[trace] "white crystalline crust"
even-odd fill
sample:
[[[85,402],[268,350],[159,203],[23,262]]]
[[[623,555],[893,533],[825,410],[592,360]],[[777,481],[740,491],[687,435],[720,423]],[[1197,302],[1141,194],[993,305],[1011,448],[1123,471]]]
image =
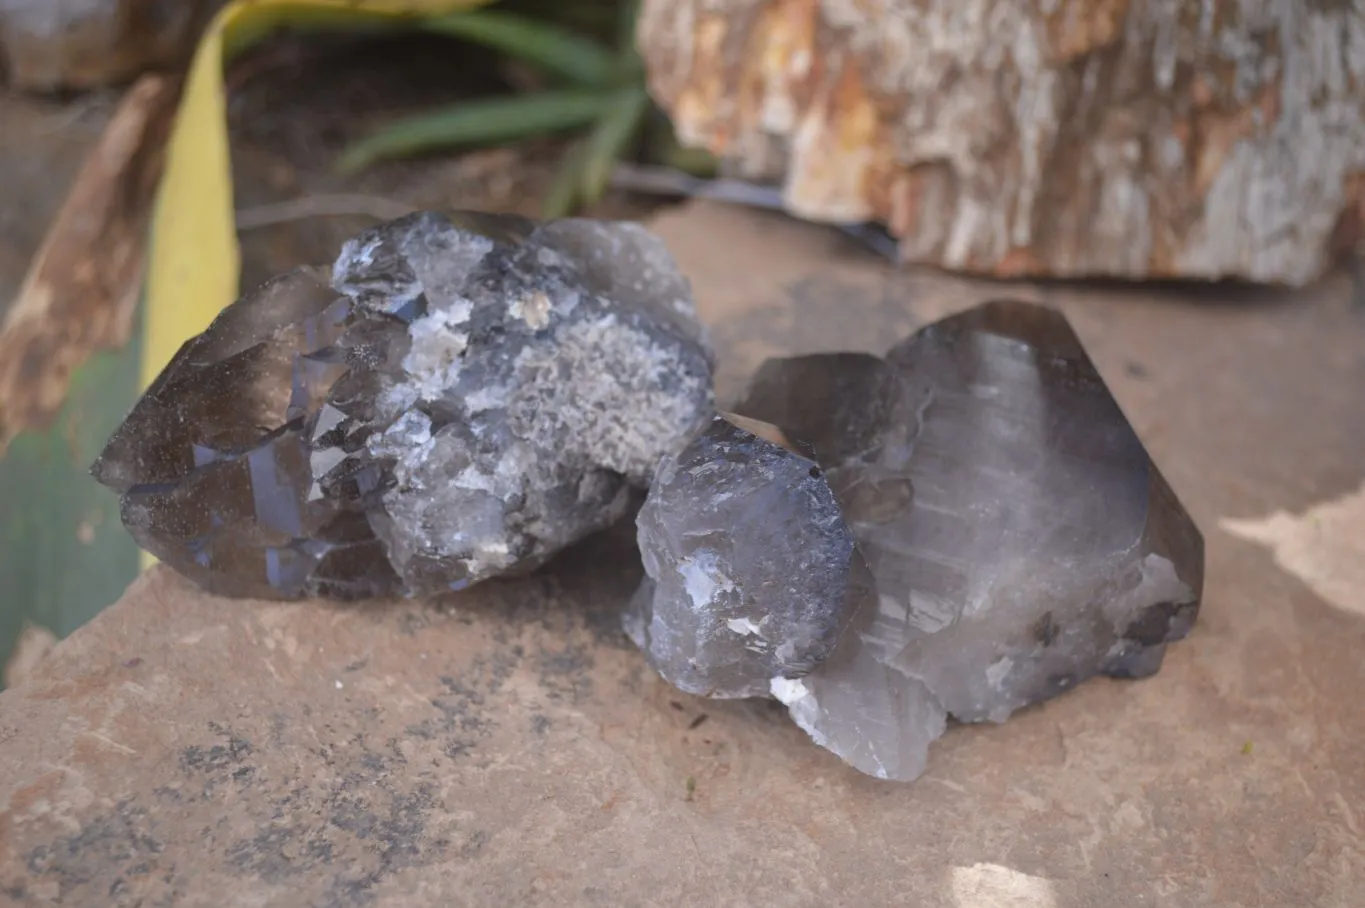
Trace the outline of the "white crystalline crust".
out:
[[[395,313],[410,303],[417,313],[406,325],[405,353],[375,398],[374,432],[365,443],[370,456],[391,464],[393,482],[372,522],[400,573],[415,588],[432,588],[417,576],[450,574],[453,586],[536,564],[577,539],[624,516],[632,486],[643,487],[660,457],[676,450],[711,410],[710,354],[686,284],[661,242],[638,225],[574,220],[513,227],[523,234],[510,242],[483,235],[437,215],[418,215],[388,225],[347,245],[334,268],[334,284],[359,303]]]

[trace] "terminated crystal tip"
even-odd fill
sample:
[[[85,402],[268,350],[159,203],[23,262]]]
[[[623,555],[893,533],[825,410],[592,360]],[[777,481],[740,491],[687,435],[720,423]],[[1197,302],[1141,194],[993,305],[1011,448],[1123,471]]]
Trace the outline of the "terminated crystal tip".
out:
[[[913,779],[923,771],[929,746],[951,719],[1004,722],[1014,710],[1062,693],[1096,674],[1136,678],[1158,670],[1167,643],[1187,635],[1197,613],[1203,581],[1203,539],[1149,457],[1064,317],[1049,308],[998,301],[929,325],[880,358],[863,354],[825,354],[767,361],[735,411],[765,424],[812,456],[838,509],[814,508],[792,494],[792,474],[773,467],[774,451],[753,442],[722,445],[707,437],[664,465],[639,519],[639,537],[652,587],[643,591],[626,623],[664,677],[695,693],[755,692],[764,673],[773,676],[768,688],[813,739],[864,772],[884,778]],[[773,673],[770,658],[720,634],[737,603],[751,603],[742,620],[772,628],[764,643],[775,650],[843,628],[818,664],[801,673]],[[866,564],[874,589],[866,596],[847,596],[842,567],[828,568],[824,585],[810,576],[816,515],[829,527],[847,527],[856,546],[838,564]],[[701,553],[723,553],[725,596],[692,596],[681,578]],[[757,526],[769,527],[761,553],[747,543]]]
[[[309,269],[285,275],[242,297],[182,348],[120,426],[94,466],[95,477],[121,494],[123,521],[143,547],[214,592],[279,599],[318,595],[347,598],[458,589],[493,575],[530,570],[569,544],[625,515],[631,486],[643,488],[660,457],[678,450],[712,414],[711,354],[687,284],[661,242],[637,225],[572,219],[541,224],[508,216],[420,213],[381,225],[346,243],[329,276]]]

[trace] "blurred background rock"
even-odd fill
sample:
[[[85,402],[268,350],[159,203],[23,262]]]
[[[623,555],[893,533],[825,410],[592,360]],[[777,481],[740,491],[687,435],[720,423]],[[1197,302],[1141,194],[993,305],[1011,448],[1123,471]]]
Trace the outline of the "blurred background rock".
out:
[[[225,0],[0,0],[0,41],[11,87],[41,91],[90,89],[129,81],[146,70],[180,66],[190,58],[199,32]]]
[[[1365,198],[1365,17],[1359,4],[1218,0],[1195,4],[1154,0],[1060,0],[1039,4],[984,0],[887,0],[870,4],[776,0],[646,0],[639,39],[654,95],[672,115],[681,138],[721,155],[746,177],[780,183],[787,206],[798,215],[819,220],[876,221],[888,225],[905,260],[998,276],[1224,279],[1303,285],[1319,277],[1357,241]]]

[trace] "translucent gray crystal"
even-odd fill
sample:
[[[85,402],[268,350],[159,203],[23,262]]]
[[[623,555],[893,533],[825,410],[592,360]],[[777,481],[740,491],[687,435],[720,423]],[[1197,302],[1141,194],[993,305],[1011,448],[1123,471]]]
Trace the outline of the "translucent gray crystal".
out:
[[[275,280],[230,305],[206,331],[185,345],[115,433],[93,469],[98,479],[121,493],[123,519],[143,547],[211,589],[226,594],[289,598],[308,595],[351,597],[458,589],[487,577],[532,569],[572,542],[619,519],[662,455],[678,450],[711,416],[711,355],[684,280],[660,241],[636,225],[576,220],[540,224],[507,216],[421,213],[382,225],[346,243],[329,277],[305,269]]]
[[[862,354],[828,354],[767,361],[735,411],[774,425],[790,440],[810,446],[875,581],[875,596],[846,602],[848,630],[820,665],[802,677],[774,676],[769,688],[813,739],[864,772],[884,778],[913,779],[923,772],[930,743],[943,733],[947,719],[1003,722],[1017,709],[1056,695],[1097,674],[1130,679],[1157,671],[1168,643],[1187,634],[1195,618],[1202,588],[1203,539],[1150,459],[1064,317],[1047,308],[1021,303],[990,303],[925,328],[880,358]],[[696,499],[672,517],[673,541],[687,537],[690,513],[708,508]],[[803,556],[789,547],[769,557],[798,571]],[[728,576],[742,597],[752,577],[741,565]],[[664,546],[641,526],[641,548]],[[805,610],[828,617],[833,599]]]
[[[810,459],[719,416],[675,458],[664,460],[637,520],[639,542],[647,578],[627,615],[626,628],[661,675],[680,689],[707,697],[733,698],[767,695],[773,678],[801,678],[826,659],[852,609],[847,601],[868,595],[869,588],[849,530],[820,468]]]

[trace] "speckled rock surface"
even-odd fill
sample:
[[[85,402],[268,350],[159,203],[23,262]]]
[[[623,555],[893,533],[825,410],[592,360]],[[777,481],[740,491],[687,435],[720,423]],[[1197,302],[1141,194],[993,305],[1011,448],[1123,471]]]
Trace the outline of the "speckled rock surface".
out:
[[[1365,885],[1365,714],[1358,705],[1365,674],[1365,605],[1333,577],[1344,542],[1309,560],[1270,539],[1331,505],[1332,527],[1346,527],[1363,481],[1365,325],[1338,281],[1290,305],[1211,305],[1208,299],[1012,288],[1011,295],[1050,301],[1066,311],[1119,400],[1208,538],[1206,597],[1199,624],[1154,678],[1131,684],[1099,680],[994,727],[950,727],[914,785],[868,779],[808,741],[776,705],[693,700],[655,677],[618,629],[617,612],[640,580],[628,532],[571,549],[537,576],[482,585],[438,602],[363,606],[229,601],[206,596],[164,568],[146,573],[117,605],[58,646],[16,689],[0,694],[0,905],[76,906],[847,905],[911,904],[925,908],[1356,907]],[[920,323],[1001,292],[933,276],[891,275],[822,232],[746,213],[688,205],[656,224],[691,278],[719,346],[723,398],[766,356],[849,348],[877,353]]]

